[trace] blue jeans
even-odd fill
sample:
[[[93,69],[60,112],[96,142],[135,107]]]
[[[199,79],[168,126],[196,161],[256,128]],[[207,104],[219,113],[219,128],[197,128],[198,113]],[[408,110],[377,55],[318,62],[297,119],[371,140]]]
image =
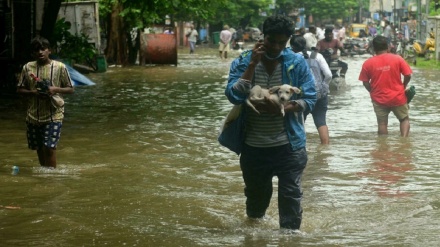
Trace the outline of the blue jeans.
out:
[[[195,49],[195,46],[196,42],[189,41],[191,42],[189,42],[190,46],[190,54],[194,53]]]
[[[278,176],[278,200],[280,227],[288,229],[299,229],[302,221],[302,210],[301,203],[302,197],[301,178],[307,163],[307,153],[305,148],[297,150],[292,150],[289,144],[276,147],[262,148],[252,147],[245,144],[240,157],[240,164],[245,185],[244,191],[246,198],[246,212],[249,218],[260,218],[264,216],[266,211],[269,206],[273,190],[272,177]]]

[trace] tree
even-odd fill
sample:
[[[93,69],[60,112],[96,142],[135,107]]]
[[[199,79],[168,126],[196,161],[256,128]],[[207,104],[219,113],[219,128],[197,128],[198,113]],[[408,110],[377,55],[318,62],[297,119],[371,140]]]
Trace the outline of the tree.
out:
[[[255,27],[259,27],[267,16],[272,14],[269,8],[270,4],[273,0],[262,0],[258,1],[242,0],[238,0],[234,1],[230,1],[223,9],[216,12],[213,18],[206,20],[216,28],[219,28],[220,30],[224,23],[234,27],[240,27],[244,28],[250,26]]]
[[[191,18],[196,21],[201,20],[206,20],[212,17],[217,10],[222,8],[227,4],[227,0],[171,0],[167,1],[161,0],[100,0],[100,15],[102,19],[107,20],[108,26],[106,27],[108,44],[106,50],[107,59],[118,64],[126,65],[130,63],[129,56],[130,48],[136,47],[135,40],[130,39],[130,34],[133,29],[142,29],[156,23],[161,23],[164,19],[166,15],[171,15],[175,21]]]
[[[277,0],[278,5],[279,3],[279,8],[287,10],[285,12],[300,8],[304,9],[304,14],[308,16],[311,15],[316,19],[323,20],[334,20],[344,18],[350,16],[350,9],[356,9],[359,5],[358,0],[343,0],[345,1],[337,0],[317,0],[313,1],[303,0],[294,1],[286,0]]]

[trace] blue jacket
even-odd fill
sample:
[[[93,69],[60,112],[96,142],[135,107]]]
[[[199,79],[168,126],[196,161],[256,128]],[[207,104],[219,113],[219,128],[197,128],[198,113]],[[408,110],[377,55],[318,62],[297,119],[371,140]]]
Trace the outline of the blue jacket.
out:
[[[316,90],[313,76],[305,59],[299,54],[292,52],[289,48],[285,48],[282,52],[282,83],[291,85],[300,88],[302,92],[299,96],[293,96],[295,101],[302,106],[303,110],[312,110],[316,102]],[[226,86],[225,94],[231,103],[237,105],[244,103],[249,94],[251,87],[249,83],[244,84],[239,82],[239,80],[247,68],[251,60],[252,51],[248,50],[243,52],[240,56],[231,63],[227,87]],[[292,112],[287,112],[285,117],[288,137],[293,151],[306,146],[306,135],[304,125],[303,114],[296,114]]]

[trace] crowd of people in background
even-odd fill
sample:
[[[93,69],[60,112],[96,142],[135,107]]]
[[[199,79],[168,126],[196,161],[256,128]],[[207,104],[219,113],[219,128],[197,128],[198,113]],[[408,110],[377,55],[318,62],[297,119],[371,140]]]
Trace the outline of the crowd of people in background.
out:
[[[311,24],[307,27],[294,27],[294,37],[301,36],[305,38],[307,47],[310,50],[317,45],[319,41],[325,39],[325,29],[332,29],[332,39],[338,40],[340,46],[344,47],[344,43],[349,39],[353,38],[350,34],[349,23],[337,22],[335,23],[321,23]],[[228,53],[231,50],[242,50],[244,42],[254,42],[259,41],[250,32],[250,28],[245,29],[240,26],[234,28],[225,23],[223,27],[218,41],[219,53],[220,58],[224,59],[228,57]],[[392,42],[398,34],[403,32],[397,28],[397,27],[385,17],[380,20],[373,20],[365,22],[366,28],[360,30],[358,35],[356,38],[370,39],[370,42],[375,37],[379,35],[387,38],[388,43],[391,48],[393,44]],[[197,32],[192,23],[189,27],[190,31],[186,31],[187,36],[187,43],[190,48],[190,53],[193,54],[197,43],[198,42],[203,40],[197,40],[203,38]],[[166,28],[163,33],[173,34],[172,29]],[[416,34],[413,30],[407,36],[411,38]],[[340,54],[340,49],[335,47],[339,55],[347,55],[345,54]],[[205,38],[209,40],[209,36],[204,36]],[[205,40],[204,42],[209,42]]]

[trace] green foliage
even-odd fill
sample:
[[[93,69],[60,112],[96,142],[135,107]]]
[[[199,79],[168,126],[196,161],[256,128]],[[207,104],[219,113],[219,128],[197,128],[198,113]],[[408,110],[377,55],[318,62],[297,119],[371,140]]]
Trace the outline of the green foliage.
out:
[[[99,0],[100,19],[105,19],[112,11],[113,7],[117,6],[121,6],[122,10],[120,14],[124,21],[125,25],[131,29],[135,27],[139,28],[143,28],[152,24],[164,22],[163,21],[166,15],[172,16],[175,21],[186,21],[190,20],[197,21],[205,21],[214,17],[218,10],[223,10],[229,1],[227,0],[151,0],[147,1],[143,0]]]
[[[258,27],[264,20],[267,16],[272,15],[274,10],[268,9],[273,0],[260,0],[256,1],[248,0],[235,0],[237,1],[230,2],[226,5],[221,8],[212,18],[206,21],[212,23],[228,24],[229,26],[236,27],[240,26],[244,28],[248,26],[251,27]]]
[[[53,45],[52,50],[55,54],[61,58],[74,60],[77,63],[81,63],[88,62],[94,58],[96,54],[96,50],[93,44],[88,43],[88,37],[84,34],[77,35],[73,35],[68,31],[71,27],[71,22],[66,22],[64,17],[56,22],[53,35],[53,39],[51,42]]]
[[[429,16],[435,16],[440,15],[440,8],[436,10],[435,9],[435,2],[437,1],[430,1],[429,4]]]
[[[435,58],[428,60],[419,57],[418,56],[416,65],[411,64],[411,66],[413,66],[419,69],[440,69],[440,61],[436,60]]]
[[[299,0],[295,1],[287,0],[277,0],[278,7],[288,13],[295,9],[304,8],[304,14],[308,15],[312,15],[316,19],[333,19],[331,20],[341,19],[347,17],[351,14],[350,9],[354,12],[359,9],[359,3],[365,8],[363,9],[368,9],[369,4],[369,0],[343,0],[345,1],[337,0],[316,0],[312,1],[306,0]]]

